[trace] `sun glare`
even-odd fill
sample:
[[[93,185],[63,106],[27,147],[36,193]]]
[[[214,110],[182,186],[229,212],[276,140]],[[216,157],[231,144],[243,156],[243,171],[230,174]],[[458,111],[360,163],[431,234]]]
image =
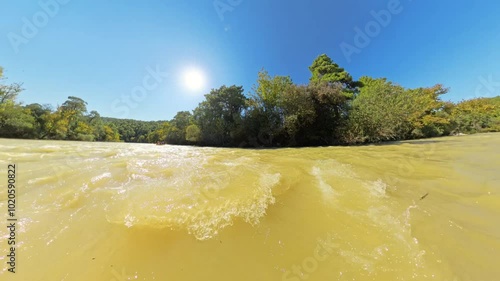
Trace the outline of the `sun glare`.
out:
[[[185,87],[189,90],[193,92],[196,92],[201,90],[205,87],[206,81],[206,79],[204,73],[199,69],[195,68],[191,68],[191,69],[186,70],[183,75],[183,82]]]

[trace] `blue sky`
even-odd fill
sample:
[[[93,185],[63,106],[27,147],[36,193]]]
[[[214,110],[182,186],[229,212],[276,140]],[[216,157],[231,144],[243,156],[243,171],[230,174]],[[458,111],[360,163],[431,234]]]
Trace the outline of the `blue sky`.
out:
[[[255,82],[258,70],[265,68],[273,75],[290,75],[296,83],[307,83],[310,75],[308,67],[317,55],[325,53],[357,78],[363,75],[387,78],[406,87],[430,86],[440,83],[452,89],[443,99],[456,101],[477,96],[491,96],[500,94],[500,19],[500,1],[457,1],[395,0],[307,1],[221,0],[151,1],[42,0],[38,1],[3,1],[0,5],[0,65],[4,67],[9,82],[23,82],[25,90],[18,98],[25,103],[62,104],[69,95],[80,97],[87,101],[89,110],[96,110],[104,116],[151,120],[164,120],[172,118],[177,111],[194,109],[208,91],[224,84],[243,85],[247,94]],[[208,76],[204,90],[194,92],[189,90],[183,83],[181,78],[184,71],[192,66],[201,69]],[[369,42],[356,45],[357,28],[365,33],[367,26],[370,33]],[[348,59],[340,47],[344,43],[358,49]],[[373,13],[391,15],[377,23]],[[47,10],[41,3],[52,3]],[[35,32],[26,26],[31,24],[36,28]]]

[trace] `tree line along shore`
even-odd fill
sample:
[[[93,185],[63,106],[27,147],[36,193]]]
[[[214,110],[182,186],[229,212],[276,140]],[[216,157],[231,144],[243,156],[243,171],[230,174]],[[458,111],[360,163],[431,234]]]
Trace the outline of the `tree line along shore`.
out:
[[[9,84],[3,76],[0,67],[0,137],[8,138],[85,141],[126,142],[227,147],[272,147],[349,145],[426,138],[453,135],[500,131],[500,96],[488,98],[476,98],[457,102],[443,101],[440,97],[449,91],[441,85],[411,89],[405,88],[384,78],[361,77],[358,82],[344,69],[323,54],[316,58],[309,68],[311,75],[309,83],[305,85],[296,85],[289,76],[271,76],[264,70],[258,73],[258,80],[250,92],[246,95],[242,86],[225,86],[211,90],[194,110],[178,112],[171,121],[142,121],[102,117],[95,111],[87,112],[87,103],[79,97],[70,96],[62,105],[55,107],[36,103],[25,105],[16,100],[22,89],[22,85],[17,83]]]

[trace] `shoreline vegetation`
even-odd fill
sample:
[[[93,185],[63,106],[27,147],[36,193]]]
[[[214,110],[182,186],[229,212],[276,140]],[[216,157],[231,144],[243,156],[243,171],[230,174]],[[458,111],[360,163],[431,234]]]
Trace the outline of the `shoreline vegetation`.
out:
[[[382,78],[362,77],[357,81],[346,71],[324,54],[317,57],[309,68],[311,73],[310,82],[306,85],[295,85],[289,76],[271,76],[264,70],[258,73],[258,79],[250,93],[246,95],[242,86],[224,86],[210,91],[195,110],[178,112],[171,121],[142,121],[102,117],[95,111],[87,112],[87,104],[83,99],[71,96],[60,106],[43,105],[36,103],[24,105],[17,101],[17,96],[23,91],[21,84],[6,84],[0,67],[0,138],[150,143],[178,145],[191,145],[221,147],[291,147],[345,145],[355,145],[488,132],[500,132],[500,96],[489,98],[476,98],[455,103],[441,100],[441,96],[449,91],[441,85],[408,89]]]

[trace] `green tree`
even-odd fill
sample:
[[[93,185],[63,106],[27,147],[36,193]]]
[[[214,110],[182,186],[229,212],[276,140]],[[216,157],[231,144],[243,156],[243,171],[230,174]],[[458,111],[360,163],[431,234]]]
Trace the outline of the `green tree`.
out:
[[[105,125],[103,126],[104,134],[104,138],[101,139],[101,141],[112,142],[118,142],[120,141],[120,137],[119,134],[116,129],[109,125]]]
[[[67,100],[59,108],[60,112],[63,119],[67,119],[67,127],[68,125],[66,136],[67,140],[84,140],[89,141],[93,140],[93,133],[91,127],[84,123],[84,116],[87,112],[87,103],[83,99],[73,96],[69,96]]]
[[[361,90],[352,103],[352,107],[349,113],[348,131],[343,135],[346,142],[375,142],[393,140],[401,138],[404,131],[410,128],[408,121],[408,111],[406,110],[407,104],[412,101],[408,97],[404,95],[405,89],[388,81],[384,78],[376,79],[369,77],[363,77],[359,80],[364,84]]]
[[[246,107],[246,98],[243,94],[243,88],[240,86],[223,86],[218,89],[212,90],[209,94],[205,95],[205,100],[195,109],[194,114],[195,124],[201,129],[201,140],[203,144],[212,145],[228,146],[232,144],[236,145],[243,140],[242,131],[242,113]]]
[[[8,102],[11,101],[15,102],[17,100],[17,96],[23,91],[21,84],[15,83],[14,84],[10,84],[4,85],[5,84],[0,84],[0,104],[3,104]],[[0,81],[3,80],[0,76]]]
[[[189,142],[194,143],[198,143],[201,139],[201,131],[199,127],[197,125],[193,124],[186,128],[186,140]]]
[[[164,122],[159,128],[153,131],[148,134],[148,142],[153,143],[162,142],[166,142],[166,139],[172,125],[171,126],[170,122]]]
[[[352,98],[352,95],[356,92],[358,87],[362,86],[362,83],[353,80],[352,76],[346,71],[337,64],[329,57],[325,54],[322,54],[315,59],[309,69],[312,75],[311,76],[310,81],[312,84],[316,83],[320,83],[337,84],[341,85],[347,97]]]
[[[184,130],[190,125],[192,117],[193,117],[191,113],[188,111],[179,111],[170,122],[171,125],[176,127],[180,129],[180,130]]]
[[[170,128],[167,133],[166,141],[170,144],[187,144],[186,133],[186,129],[190,124],[193,117],[191,113],[187,111],[178,112],[170,122]]]
[[[466,100],[459,103],[452,109],[451,113],[453,126],[454,124],[453,134],[466,133],[480,133],[478,132],[500,131],[500,96],[495,98],[478,98],[470,100]]]
[[[360,92],[353,101],[349,115],[348,129],[344,132],[344,141],[349,142],[376,142],[438,136],[445,134],[449,126],[449,117],[447,103],[442,102],[439,97],[448,91],[440,85],[427,88],[407,89],[393,83],[384,78],[376,79],[369,77],[363,77],[359,80],[364,84]]]
[[[283,106],[285,95],[291,90],[293,83],[289,76],[277,76],[271,77],[266,70],[262,70],[258,75],[257,84],[254,86],[253,93],[248,101],[248,105],[246,125],[248,128],[247,134],[249,134],[262,145],[270,146],[274,145],[278,142],[282,142],[285,132],[285,118]]]
[[[119,119],[115,118],[101,117],[104,124],[108,125],[114,128],[118,131],[121,140],[125,142],[150,142],[150,139],[154,138],[152,133],[160,128],[165,121],[143,121],[127,119]]]
[[[50,114],[51,114],[52,110],[50,106],[48,105],[41,105],[37,103],[33,103],[35,104],[30,104],[25,106],[26,109],[30,112],[34,119],[34,127],[33,138],[40,138],[43,136],[45,127],[44,120],[44,116]]]
[[[409,121],[411,125],[411,130],[405,138],[411,138],[434,137],[440,136],[444,134],[449,126],[450,122],[449,112],[447,110],[447,104],[441,100],[440,96],[447,93],[449,90],[438,84],[432,87],[424,88],[419,88],[411,90],[408,90],[404,93],[410,96],[411,102],[405,104],[406,108],[410,112]]]
[[[305,132],[305,145],[330,145],[339,143],[339,136],[340,132],[347,120],[347,110],[349,98],[345,93],[341,85],[337,83],[333,84],[322,82],[314,83],[307,86],[306,90],[312,101],[315,113],[315,118],[312,124],[308,126]]]
[[[87,124],[91,127],[94,140],[99,141],[105,141],[107,134],[105,130],[105,124],[102,119],[100,115],[97,111],[91,111],[84,119]]]
[[[314,124],[317,116],[313,97],[311,96],[307,86],[300,86],[294,85],[284,94],[282,101],[282,106],[284,114],[284,127],[286,134],[286,139],[283,143],[289,146],[303,145],[308,142],[309,137],[307,133],[309,127]]]
[[[59,110],[48,114],[43,115],[42,118],[44,126],[40,138],[45,139],[53,139],[62,140],[66,139],[68,130],[68,119],[64,117],[63,113]]]
[[[32,138],[35,130],[35,119],[31,114],[30,110],[23,107],[18,103],[16,101],[17,97],[22,90],[21,85],[19,84],[0,84],[0,137],[17,138]],[[3,70],[0,69],[0,81],[2,80]]]
[[[15,138],[29,138],[33,137],[35,126],[35,119],[31,116],[30,111],[17,104],[12,101],[8,101],[0,104],[0,137]]]

